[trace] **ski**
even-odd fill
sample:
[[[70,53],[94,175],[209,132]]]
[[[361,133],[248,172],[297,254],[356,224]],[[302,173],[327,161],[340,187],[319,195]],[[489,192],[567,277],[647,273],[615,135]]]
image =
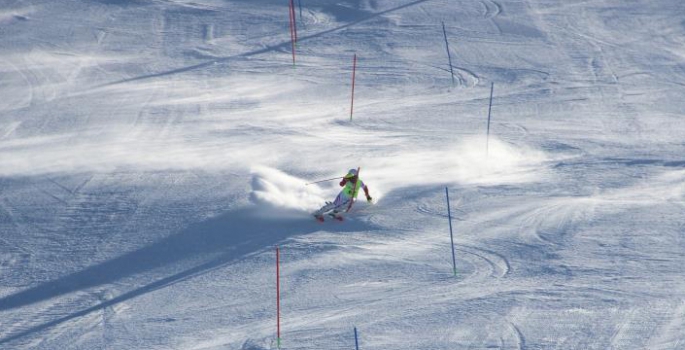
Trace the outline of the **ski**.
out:
[[[344,220],[343,216],[337,213],[336,213],[330,212],[332,213],[328,213],[329,216],[334,219],[338,221],[342,221]]]
[[[327,215],[331,218],[341,222],[344,221],[344,217],[338,213],[328,213],[325,215]],[[315,214],[313,215],[316,220],[321,223],[325,222],[325,220],[324,215],[320,214]]]

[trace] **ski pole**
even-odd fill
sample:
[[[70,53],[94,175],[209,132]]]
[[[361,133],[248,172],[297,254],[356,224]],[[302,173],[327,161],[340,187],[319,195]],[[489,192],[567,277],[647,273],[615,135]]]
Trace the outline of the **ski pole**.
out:
[[[319,183],[329,181],[340,179],[344,178],[342,177],[337,177],[333,178],[317,181],[304,184],[307,185]]]

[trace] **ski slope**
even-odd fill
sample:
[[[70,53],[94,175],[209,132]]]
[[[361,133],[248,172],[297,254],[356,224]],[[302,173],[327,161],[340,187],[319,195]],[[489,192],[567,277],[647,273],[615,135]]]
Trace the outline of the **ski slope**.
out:
[[[295,0],[298,36],[295,65],[292,60],[287,0],[4,0],[0,5],[0,340],[1,349],[214,349],[261,350],[277,348],[275,246],[280,247],[281,349],[354,349],[353,327],[358,328],[360,350],[537,349],[685,349],[685,169],[682,113],[685,108],[685,1],[424,0]],[[304,186],[308,182],[339,176],[358,166],[377,204],[357,203],[345,222],[318,223],[308,214],[335,197],[339,189],[336,181]],[[453,276],[445,188],[451,197],[457,275]],[[349,121],[352,57],[357,55],[354,120]],[[485,136],[491,83],[494,89],[489,141]],[[442,22],[450,45],[454,82],[449,72]]]

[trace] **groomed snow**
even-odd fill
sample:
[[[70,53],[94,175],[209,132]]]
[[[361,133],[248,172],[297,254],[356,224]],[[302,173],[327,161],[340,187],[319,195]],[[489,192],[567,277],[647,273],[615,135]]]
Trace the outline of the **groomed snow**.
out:
[[[292,63],[287,0],[4,0],[0,10],[0,349],[212,349],[263,350],[276,348],[275,246],[281,257],[281,349],[354,349],[353,327],[357,327],[364,350],[545,349],[685,349],[685,140],[685,21],[685,2],[674,0],[644,1],[600,0],[591,1],[295,0],[298,35],[296,65]],[[336,196],[338,182],[306,183],[338,176],[357,166],[376,203],[358,202],[344,222],[318,223],[308,214]],[[457,273],[453,275],[445,196],[448,187],[451,200]],[[352,56],[357,55],[354,120],[349,121]],[[485,136],[491,82],[494,88],[490,139]],[[455,85],[449,73],[442,21],[450,44]]]

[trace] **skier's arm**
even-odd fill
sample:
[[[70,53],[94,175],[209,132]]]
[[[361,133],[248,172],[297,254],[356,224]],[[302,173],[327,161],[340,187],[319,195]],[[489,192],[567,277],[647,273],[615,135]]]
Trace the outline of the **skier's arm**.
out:
[[[347,179],[343,178],[339,185],[342,187],[343,185],[344,187],[347,182]]]
[[[369,195],[369,191],[367,186],[365,185],[364,184],[363,188],[367,201],[370,202],[372,201],[372,197]]]

